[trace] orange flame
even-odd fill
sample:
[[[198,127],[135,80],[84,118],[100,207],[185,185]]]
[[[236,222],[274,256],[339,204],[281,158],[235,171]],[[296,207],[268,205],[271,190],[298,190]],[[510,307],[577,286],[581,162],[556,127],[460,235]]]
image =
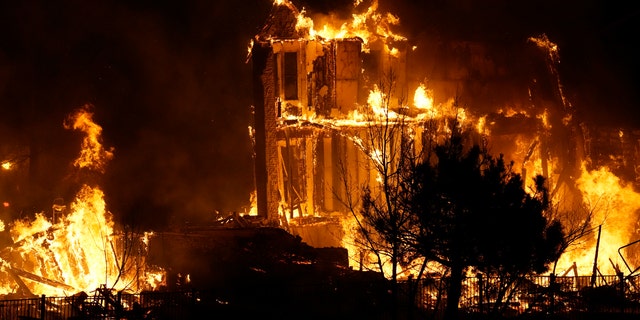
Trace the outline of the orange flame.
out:
[[[360,38],[363,42],[363,50],[367,52],[369,44],[378,40],[384,41],[387,50],[392,54],[397,52],[397,48],[390,46],[391,40],[399,41],[407,39],[390,30],[399,24],[399,18],[390,13],[382,14],[378,12],[378,1],[374,0],[370,6],[364,12],[352,14],[351,20],[345,21],[339,21],[334,17],[328,18],[326,23],[322,24],[319,28],[315,28],[315,21],[306,15],[306,10],[302,9],[297,17],[296,30],[300,31],[304,30],[308,30],[308,35],[310,39],[333,39]],[[276,0],[273,4],[280,5],[291,5],[288,0]],[[357,7],[359,3],[355,1],[354,6]]]
[[[412,107],[402,105],[396,107],[406,112],[396,112],[389,107],[388,102],[391,98],[376,85],[370,90],[366,104],[345,113],[325,118],[313,115],[288,115],[289,119],[295,118],[319,124],[318,128],[330,128],[336,130],[365,126],[373,122],[382,120],[392,122],[400,119],[409,126],[417,139],[433,138],[448,132],[447,118],[456,118],[465,129],[475,130],[483,141],[488,137],[494,152],[503,154],[507,160],[514,160],[514,171],[520,169],[530,183],[533,175],[542,174],[548,178],[551,190],[561,185],[563,177],[559,177],[564,160],[550,152],[547,139],[556,133],[560,124],[567,126],[571,124],[572,115],[544,105],[528,108],[496,105],[492,113],[474,114],[458,104],[455,98],[444,99],[445,103],[435,103],[433,91],[426,88],[424,84],[419,84],[414,93]],[[575,182],[579,195],[574,195],[592,208],[594,225],[603,225],[599,258],[612,260],[600,262],[601,271],[608,271],[621,265],[617,249],[638,237],[635,227],[640,196],[608,170],[604,169],[590,171],[583,167],[581,176]],[[394,41],[406,40],[390,30],[400,22],[398,18],[390,14],[377,13],[378,4],[375,0],[364,12],[352,14],[350,21],[341,21],[333,16],[309,18],[303,9],[297,17],[296,30],[308,33],[303,40],[312,39],[322,41],[329,39],[360,38],[363,44],[362,51],[368,51],[372,43],[382,44],[388,55],[395,57],[399,50],[393,46]],[[549,40],[546,35],[527,39],[544,53],[548,70],[555,78],[561,104],[565,111],[571,107],[564,96],[556,67],[559,62],[559,47]],[[568,250],[557,264],[559,270],[566,269],[576,263],[581,272],[591,272],[596,245],[594,241],[589,241],[577,250]],[[382,152],[365,146],[363,140],[350,130],[343,130],[342,134],[355,144],[373,162],[380,161]],[[362,255],[362,248],[358,248],[349,218],[345,218],[342,225],[346,235],[341,244],[353,255]],[[291,5],[288,0],[274,0],[276,5]],[[501,120],[510,123],[512,119],[516,125],[501,127]],[[361,256],[351,259],[357,263],[366,259]],[[529,98],[533,98],[536,92],[529,88]],[[519,123],[525,124],[521,132],[517,132]],[[356,1],[353,7],[360,7],[360,1]],[[252,212],[256,211],[252,201]],[[492,120],[495,115],[499,120]]]
[[[632,186],[623,182],[607,168],[603,167],[592,171],[587,170],[583,164],[582,173],[577,182],[592,216],[594,226],[601,226],[600,242],[596,243],[594,235],[592,240],[577,250],[569,250],[562,258],[558,265],[563,269],[568,269],[574,262],[582,274],[591,274],[595,262],[599,271],[605,274],[615,274],[617,269],[623,272],[629,272],[624,264],[623,258],[629,263],[631,268],[637,268],[639,261],[632,255],[624,257],[624,252],[618,252],[620,248],[638,239],[638,235],[635,222],[640,211],[640,194],[635,191]],[[594,260],[597,255],[598,261]]]
[[[91,291],[101,287],[119,290],[139,291],[153,289],[164,283],[164,270],[157,270],[144,264],[145,258],[142,254],[147,247],[149,234],[140,236],[116,230],[111,214],[106,208],[103,191],[96,187],[83,185],[70,206],[68,214],[52,218],[42,213],[37,213],[34,220],[22,220],[14,221],[9,231],[13,244],[0,251],[0,294],[20,293],[24,295],[67,295],[82,291]],[[103,172],[106,161],[112,158],[112,152],[103,148],[100,142],[101,127],[92,121],[92,115],[86,106],[77,110],[65,123],[65,127],[79,130],[85,133],[80,154],[73,164],[80,168]]]
[[[93,122],[93,113],[89,112],[90,105],[86,105],[79,109],[71,116],[67,120],[65,124],[65,129],[70,129],[79,130],[85,133],[86,135],[82,143],[82,148],[79,157],[74,161],[74,165],[80,168],[85,168],[99,171],[99,172],[103,173],[106,162],[112,159],[113,155],[112,150],[105,150],[101,143],[100,139],[102,131],[101,127]]]

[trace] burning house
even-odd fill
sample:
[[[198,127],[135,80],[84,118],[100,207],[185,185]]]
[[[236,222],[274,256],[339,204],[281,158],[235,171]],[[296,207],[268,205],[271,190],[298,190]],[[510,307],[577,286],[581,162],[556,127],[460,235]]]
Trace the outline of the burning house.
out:
[[[558,70],[559,54],[557,46],[544,35],[530,37],[526,42],[513,44],[495,44],[453,39],[426,44],[426,48],[415,47],[412,41],[394,33],[392,29],[398,21],[393,15],[376,13],[377,2],[360,14],[354,14],[351,21],[334,21],[320,27],[288,1],[275,1],[268,19],[260,31],[252,40],[249,56],[253,66],[254,92],[254,121],[250,129],[255,149],[256,214],[272,224],[282,226],[314,247],[348,246],[349,230],[344,228],[354,204],[350,201],[363,185],[376,186],[377,173],[374,169],[377,149],[369,131],[379,121],[402,121],[410,126],[415,145],[422,145],[446,129],[434,125],[435,120],[453,116],[474,131],[474,142],[486,145],[492,153],[506,155],[525,178],[540,174],[547,178],[558,216],[570,227],[587,221],[593,225],[605,225],[607,230],[598,247],[610,261],[602,269],[614,270],[623,265],[623,257],[616,251],[639,236],[634,228],[638,209],[633,200],[637,197],[633,186],[638,177],[638,135],[635,131],[601,128],[577,120],[574,106],[565,97]],[[559,271],[577,262],[585,270],[591,270],[596,242],[594,232],[581,241],[581,249],[567,253],[558,267]],[[608,182],[610,190],[627,190],[628,195],[623,199],[605,195],[600,187]]]
[[[234,280],[247,279],[247,272],[255,280],[269,269],[282,278],[298,273],[320,272],[307,265],[314,260],[345,267],[344,250],[316,250],[333,248],[355,250],[348,224],[363,186],[378,187],[377,163],[392,150],[382,150],[372,130],[384,128],[385,124],[401,122],[417,148],[427,148],[427,143],[448,132],[443,119],[454,117],[473,133],[474,142],[485,144],[494,154],[503,153],[526,178],[539,173],[547,177],[558,217],[569,225],[587,222],[595,229],[602,225],[602,238],[593,231],[563,256],[556,271],[592,272],[594,253],[598,249],[603,274],[628,267],[631,273],[640,263],[632,244],[640,236],[636,227],[640,198],[635,188],[640,181],[639,166],[640,131],[620,128],[601,128],[577,120],[574,107],[565,97],[558,72],[558,47],[544,35],[534,36],[521,43],[494,44],[462,39],[437,40],[418,44],[392,31],[399,21],[395,15],[377,13],[377,2],[345,21],[312,19],[287,0],[276,0],[262,29],[252,38],[249,55],[254,88],[250,137],[254,145],[255,209],[248,215],[236,215],[217,221],[227,227],[196,226],[175,232],[161,232],[151,237],[150,256],[170,271],[156,269],[135,252],[147,252],[147,235],[132,244],[132,235],[116,230],[110,213],[106,211],[102,191],[93,185],[83,187],[71,203],[54,202],[53,213],[64,213],[63,218],[38,216],[35,221],[14,223],[3,235],[10,235],[0,253],[4,272],[0,273],[0,294],[66,294],[82,290],[92,290],[106,282],[120,290],[133,288],[138,291],[187,281],[191,276],[235,288]],[[98,144],[99,128],[86,113],[79,113],[75,128],[87,133],[82,153],[73,166],[99,171],[112,154]],[[29,150],[1,151],[28,166]],[[3,197],[17,181],[23,183],[27,176],[17,175],[3,185]],[[256,216],[260,225],[275,228],[253,228]],[[352,257],[349,264],[363,263]],[[262,299],[270,293],[260,292]]]
[[[311,38],[309,27],[300,27],[298,20],[301,14],[290,2],[274,5],[272,13],[264,28],[254,39],[250,57],[254,67],[254,115],[253,137],[255,144],[255,173],[257,192],[257,214],[269,220],[289,226],[290,218],[301,222],[306,218],[317,218],[320,212],[327,213],[343,211],[345,206],[339,200],[347,190],[340,190],[339,166],[346,159],[340,155],[349,154],[355,157],[348,170],[358,175],[361,180],[369,180],[371,174],[365,163],[357,159],[360,155],[356,146],[341,131],[358,128],[350,123],[350,118],[358,112],[357,106],[366,104],[369,92],[376,86],[384,70],[392,70],[395,75],[395,90],[404,94],[407,86],[405,65],[407,43],[404,38],[389,36],[383,40],[372,37],[366,39],[355,35],[339,39]],[[340,235],[334,238],[326,237],[306,240],[317,246],[340,246]],[[388,47],[391,40],[396,47]]]

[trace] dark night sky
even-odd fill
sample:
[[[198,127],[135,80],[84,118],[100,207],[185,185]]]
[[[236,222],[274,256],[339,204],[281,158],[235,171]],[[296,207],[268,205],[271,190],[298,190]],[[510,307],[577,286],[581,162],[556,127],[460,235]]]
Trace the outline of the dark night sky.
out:
[[[17,142],[30,142],[33,171],[29,197],[39,200],[61,196],[70,197],[77,186],[77,178],[69,174],[70,163],[79,150],[79,133],[64,130],[63,119],[75,109],[87,103],[93,104],[96,122],[102,126],[105,146],[114,148],[115,156],[102,179],[110,211],[132,223],[160,226],[175,216],[182,220],[206,216],[215,208],[225,211],[239,210],[248,203],[253,184],[250,143],[248,135],[251,77],[250,64],[245,64],[248,43],[269,13],[272,1],[118,1],[41,0],[0,2],[0,144],[8,145]],[[601,119],[610,124],[627,124],[640,127],[640,118],[635,116],[638,103],[638,52],[636,48],[639,11],[634,7],[602,0],[568,1],[559,6],[552,1],[514,1],[431,0],[417,5],[409,1],[380,1],[381,11],[391,11],[400,18],[405,34],[410,38],[428,32],[440,32],[445,36],[476,38],[489,37],[503,41],[544,32],[559,45],[562,62],[561,76],[577,109],[594,119]],[[293,3],[310,11],[348,11],[352,1],[333,0],[320,2]]]

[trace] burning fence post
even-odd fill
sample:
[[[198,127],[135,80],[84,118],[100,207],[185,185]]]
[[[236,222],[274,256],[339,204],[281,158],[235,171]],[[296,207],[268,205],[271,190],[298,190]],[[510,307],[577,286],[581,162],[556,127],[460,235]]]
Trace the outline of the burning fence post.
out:
[[[595,287],[597,274],[598,270],[597,262],[598,260],[598,253],[599,249],[601,232],[601,226],[602,228],[601,224],[598,228],[598,233],[596,245],[595,252],[593,267],[591,278],[591,282],[590,283],[591,287]]]

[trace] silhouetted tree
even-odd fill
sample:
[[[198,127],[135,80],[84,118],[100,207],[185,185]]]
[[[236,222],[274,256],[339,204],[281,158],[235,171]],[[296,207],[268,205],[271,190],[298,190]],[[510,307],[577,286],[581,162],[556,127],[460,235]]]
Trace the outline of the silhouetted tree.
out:
[[[534,177],[535,189],[530,193],[526,192],[521,176],[512,170],[513,163],[507,164],[502,156],[494,157],[485,149],[476,144],[468,148],[464,147],[462,134],[455,130],[449,141],[435,147],[433,159],[427,159],[417,167],[411,180],[406,181],[411,184],[410,206],[418,224],[415,248],[428,260],[435,261],[448,269],[449,279],[445,319],[457,319],[459,301],[462,290],[462,281],[467,271],[473,268],[478,272],[515,278],[532,272],[538,273],[546,271],[549,264],[557,259],[562,252],[564,237],[561,223],[546,217],[545,212],[550,206],[544,178],[540,176]]]
[[[405,197],[407,193],[404,189],[408,184],[403,183],[420,156],[416,150],[411,135],[413,124],[406,121],[406,116],[399,110],[392,110],[393,105],[404,106],[403,100],[399,97],[396,105],[390,100],[397,96],[394,92],[394,75],[391,70],[380,82],[377,90],[371,94],[370,99],[377,101],[365,106],[360,111],[364,119],[362,128],[352,134],[352,139],[365,156],[366,163],[360,164],[366,167],[376,178],[355,185],[346,164],[341,165],[344,188],[348,190],[340,200],[351,212],[355,222],[355,240],[358,247],[362,249],[362,255],[374,257],[372,268],[376,268],[391,280],[394,308],[397,301],[397,281],[400,269],[414,262],[406,237],[412,225],[413,214],[407,211]]]

